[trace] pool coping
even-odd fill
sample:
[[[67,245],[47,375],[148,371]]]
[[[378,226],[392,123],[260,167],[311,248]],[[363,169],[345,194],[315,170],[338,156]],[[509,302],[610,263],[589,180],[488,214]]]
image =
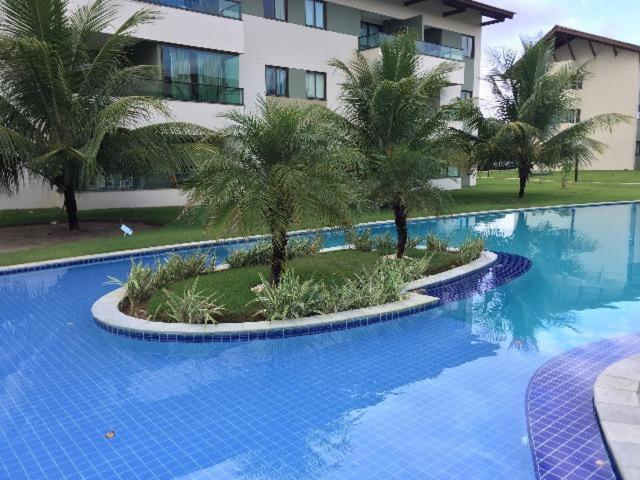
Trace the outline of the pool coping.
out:
[[[250,236],[238,237],[173,244],[103,253],[11,265],[0,267],[0,276],[22,273],[54,268],[75,266],[100,262],[137,258],[149,255],[167,253],[199,248],[206,248],[224,245],[244,243],[255,240],[263,240],[269,237],[268,233]],[[540,211],[564,208],[581,208],[598,206],[619,205],[640,203],[640,200],[628,200],[624,201],[599,202],[532,207],[500,209],[451,214],[439,216],[435,215],[411,218],[408,223],[444,219],[450,219],[473,216],[526,211]],[[315,229],[307,229],[292,231],[287,234],[293,237],[316,232],[326,232],[343,230],[345,226],[334,226]],[[354,228],[362,228],[393,224],[395,220],[382,220],[355,224]]]
[[[593,388],[595,410],[605,443],[619,473],[623,480],[640,480],[640,354],[630,356],[607,367],[598,377]]]
[[[230,341],[232,335],[245,334],[247,341],[254,338],[279,338],[287,336],[287,332],[306,329],[309,333],[317,333],[319,327],[323,331],[350,328],[347,323],[365,319],[381,319],[389,316],[398,317],[402,314],[418,312],[437,303],[439,298],[413,292],[415,290],[455,279],[489,267],[497,261],[498,257],[496,253],[484,251],[479,258],[465,265],[407,283],[403,290],[408,294],[405,299],[387,304],[335,313],[273,322],[269,321],[234,323],[223,323],[203,325],[156,322],[132,317],[121,312],[118,306],[126,294],[123,287],[109,293],[100,298],[93,304],[91,311],[95,324],[109,332],[129,337],[169,342],[194,341],[199,336],[204,343],[214,336],[222,341],[228,336]]]

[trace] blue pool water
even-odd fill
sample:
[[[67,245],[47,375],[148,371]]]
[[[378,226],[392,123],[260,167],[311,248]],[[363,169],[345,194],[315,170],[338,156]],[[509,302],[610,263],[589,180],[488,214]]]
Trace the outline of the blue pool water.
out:
[[[93,323],[89,310],[95,299],[114,288],[104,283],[107,275],[125,276],[130,264],[128,260],[0,276],[0,478],[245,479],[534,479],[525,415],[525,391],[534,371],[551,358],[576,346],[640,329],[640,240],[637,204],[507,213],[412,223],[413,235],[433,231],[459,242],[471,234],[486,234],[489,248],[525,256],[534,262],[528,273],[496,289],[422,313],[375,325],[325,334],[267,341],[205,344],[170,344],[132,340],[104,332]],[[329,235],[328,245],[341,243],[340,234]],[[221,247],[217,253],[221,260],[229,247]],[[116,432],[113,439],[104,438],[108,431]]]

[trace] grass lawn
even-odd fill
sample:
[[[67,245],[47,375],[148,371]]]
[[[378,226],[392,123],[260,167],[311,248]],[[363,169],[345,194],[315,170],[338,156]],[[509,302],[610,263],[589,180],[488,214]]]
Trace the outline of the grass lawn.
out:
[[[585,171],[580,173],[580,183],[574,184],[571,180],[566,189],[561,188],[559,173],[534,176],[528,184],[524,200],[517,198],[517,174],[514,170],[504,171],[492,171],[488,178],[484,171],[479,175],[477,187],[451,192],[452,202],[443,214],[460,213],[487,210],[593,202],[629,200],[640,200],[640,171]],[[130,237],[85,239],[72,242],[5,253],[0,254],[0,265],[10,265],[20,263],[162,245],[220,238],[238,235],[215,228],[205,233],[199,225],[190,223],[185,219],[178,219],[179,207],[97,210],[80,212],[80,220],[107,220],[126,221],[136,220],[164,224],[164,228],[140,232]],[[43,210],[0,211],[0,226],[41,223],[64,219],[56,208]],[[373,211],[354,215],[354,222],[360,222],[392,219],[391,211]],[[294,228],[312,228],[323,226],[309,219]],[[411,212],[412,217],[436,213],[430,211]],[[264,233],[257,229],[249,233]]]
[[[201,276],[198,282],[198,290],[222,295],[221,302],[225,305],[224,322],[253,321],[262,320],[255,316],[257,309],[256,305],[246,305],[255,297],[250,289],[260,283],[259,274],[268,279],[269,267],[265,265],[224,270]],[[374,252],[362,252],[351,250],[323,253],[318,256],[299,258],[287,262],[287,268],[292,269],[304,280],[313,278],[317,281],[324,281],[327,285],[341,283],[345,277],[352,276],[363,268],[370,267],[380,258],[381,254]],[[428,274],[434,274],[456,267],[457,257],[455,253],[447,252],[443,253],[434,253]],[[149,301],[146,312],[154,312],[166,299],[166,295],[160,290]],[[180,294],[187,288],[192,286],[194,279],[189,279],[176,283],[168,288],[169,291]],[[425,255],[425,250],[408,250],[407,256],[417,258]]]

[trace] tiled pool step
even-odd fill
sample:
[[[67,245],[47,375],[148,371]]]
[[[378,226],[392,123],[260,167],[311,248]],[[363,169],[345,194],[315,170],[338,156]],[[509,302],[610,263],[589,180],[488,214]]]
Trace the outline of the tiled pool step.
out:
[[[443,305],[468,298],[476,294],[483,293],[498,287],[524,274],[530,269],[532,262],[528,259],[519,255],[497,252],[498,258],[497,262],[485,269],[447,281],[433,284],[419,291],[430,296],[438,297],[439,301],[436,306]]]

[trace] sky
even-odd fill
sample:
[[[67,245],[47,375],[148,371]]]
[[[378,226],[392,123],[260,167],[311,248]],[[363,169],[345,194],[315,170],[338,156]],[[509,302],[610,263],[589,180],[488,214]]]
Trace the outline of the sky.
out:
[[[483,60],[482,70],[484,75],[489,69],[485,62],[487,48],[507,46],[516,49],[520,44],[520,36],[531,37],[538,37],[546,33],[556,24],[640,45],[640,0],[482,0],[486,3],[516,12],[514,19],[483,28],[482,42]],[[481,85],[480,96],[483,108],[490,108],[490,95],[485,85]]]

